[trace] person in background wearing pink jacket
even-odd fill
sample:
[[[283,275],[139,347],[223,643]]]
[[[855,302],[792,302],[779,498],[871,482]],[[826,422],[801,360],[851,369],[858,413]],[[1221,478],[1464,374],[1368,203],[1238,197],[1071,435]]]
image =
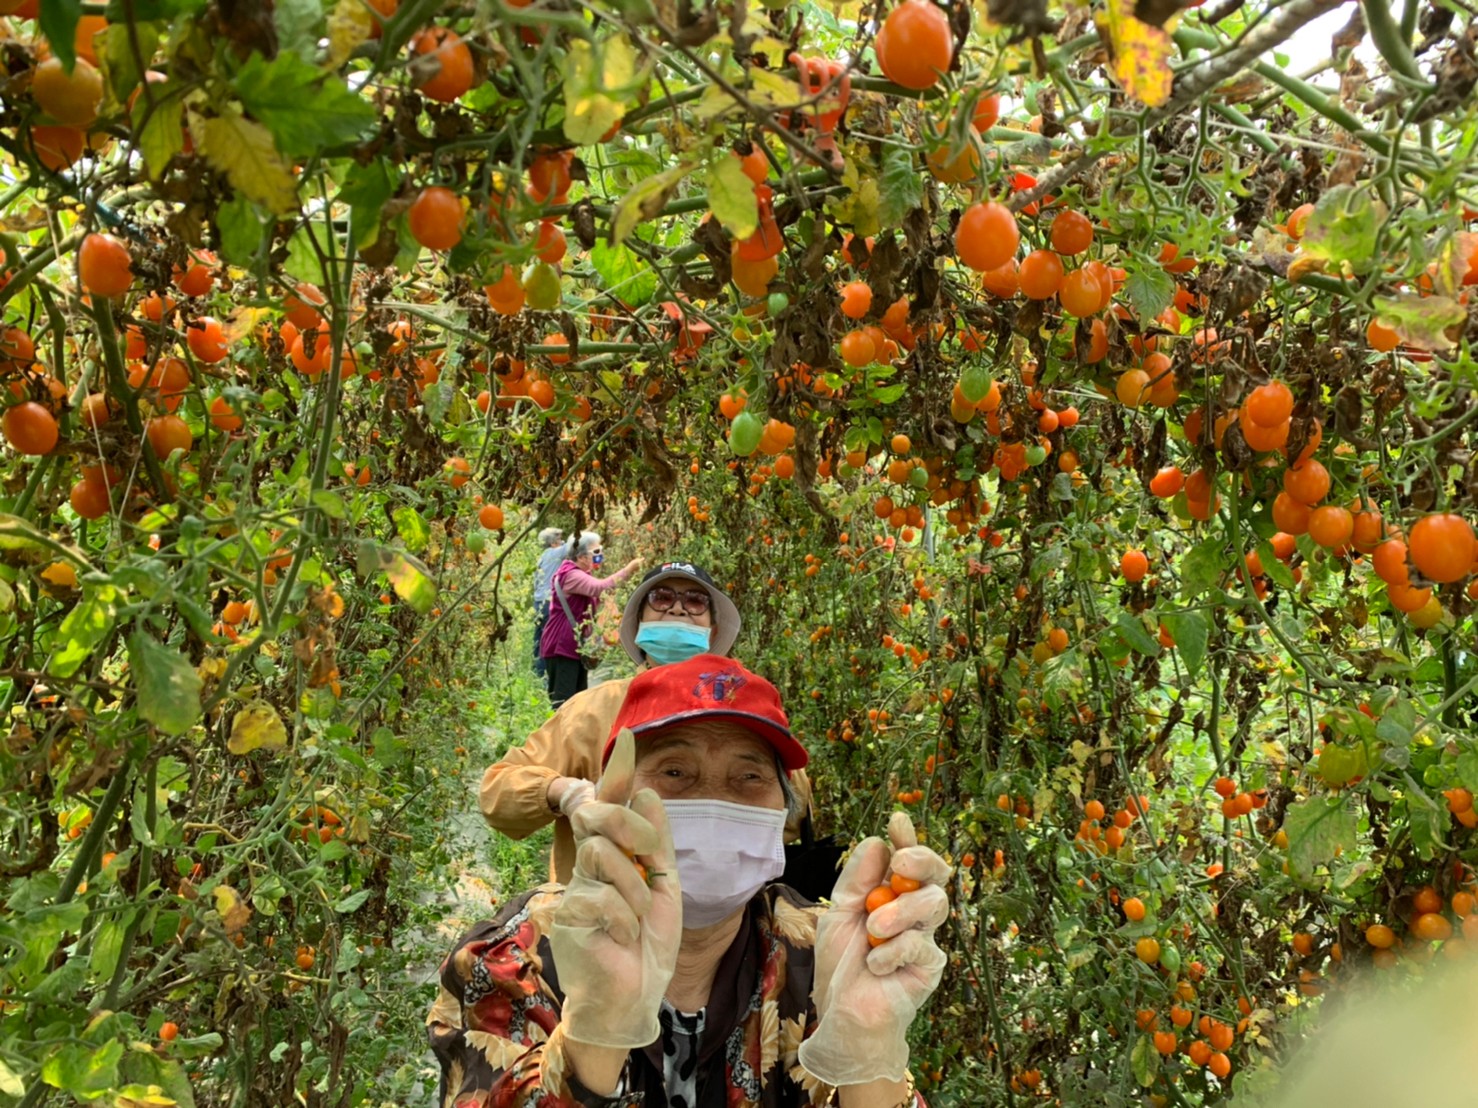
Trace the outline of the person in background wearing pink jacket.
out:
[[[580,647],[592,631],[594,609],[601,594],[626,581],[642,564],[641,558],[634,558],[619,570],[604,579],[593,574],[603,560],[603,539],[598,533],[587,531],[570,540],[565,559],[555,572],[551,582],[551,600],[549,617],[541,637],[539,655],[545,660],[547,685],[552,708],[558,709],[567,699],[588,687],[587,671],[580,657]]]

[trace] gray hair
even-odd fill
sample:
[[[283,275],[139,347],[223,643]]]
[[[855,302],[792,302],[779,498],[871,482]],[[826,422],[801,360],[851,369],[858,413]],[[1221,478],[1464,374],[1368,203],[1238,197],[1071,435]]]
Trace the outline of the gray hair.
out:
[[[538,541],[542,547],[551,547],[562,544],[565,538],[562,528],[556,527],[548,527],[541,530],[538,534]]]
[[[793,822],[802,815],[800,798],[795,791],[780,755],[776,751],[775,760],[779,782],[784,800],[787,817],[787,824]]]
[[[601,545],[603,540],[599,533],[591,531],[585,531],[576,536],[572,535],[567,545],[568,557],[575,558],[589,553],[596,547]]]

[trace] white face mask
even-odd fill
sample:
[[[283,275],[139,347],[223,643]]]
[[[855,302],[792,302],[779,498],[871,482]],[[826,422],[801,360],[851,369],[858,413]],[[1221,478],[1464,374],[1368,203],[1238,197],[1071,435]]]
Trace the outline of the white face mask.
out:
[[[745,905],[766,883],[781,875],[786,864],[782,838],[787,812],[715,800],[663,800],[673,837],[683,902],[683,927],[698,928],[718,923]]]

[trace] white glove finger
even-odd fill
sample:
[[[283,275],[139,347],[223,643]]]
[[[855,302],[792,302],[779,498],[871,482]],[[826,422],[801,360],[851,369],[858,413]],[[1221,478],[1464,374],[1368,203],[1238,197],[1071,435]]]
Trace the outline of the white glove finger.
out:
[[[573,817],[575,810],[596,799],[596,788],[590,781],[579,780],[566,788],[560,798],[559,807],[562,814],[567,818]]]
[[[555,921],[557,926],[602,932],[617,943],[628,945],[637,942],[641,934],[641,924],[631,907],[614,885],[583,879],[577,876],[569,888],[556,912]]]
[[[890,817],[887,830],[889,839],[895,850],[918,846],[917,834],[911,818],[905,811],[895,811]]]
[[[653,881],[657,880],[659,874],[673,882],[677,881],[677,869],[674,843],[665,808],[661,800],[652,789],[642,789],[631,799],[631,811],[648,822],[656,835],[657,845],[651,851],[642,852],[644,861],[649,861],[649,867],[653,872]]]
[[[636,918],[643,918],[651,908],[651,893],[635,861],[625,855],[615,844],[604,838],[596,837],[581,843],[577,851],[575,870],[579,877],[605,885],[613,886],[630,907]]]
[[[879,938],[889,939],[906,931],[926,931],[931,933],[948,917],[949,905],[947,894],[939,886],[927,885],[917,890],[904,894],[875,910],[867,917],[867,928],[870,934]]]
[[[878,837],[869,837],[858,844],[838,878],[831,896],[832,910],[859,911],[863,908],[867,895],[884,881],[889,855],[887,845]]]
[[[867,957],[867,967],[875,976],[886,977],[902,971],[912,975],[924,989],[926,995],[937,986],[948,958],[929,934],[921,931],[907,931],[871,950]],[[917,997],[919,1003],[924,997]]]
[[[631,809],[597,800],[581,806],[571,818],[571,826],[577,843],[595,837],[607,838],[630,855],[648,855],[654,853],[659,845],[658,833],[648,820]]]
[[[626,804],[631,795],[635,772],[635,738],[629,729],[623,728],[618,735],[597,787],[597,797],[601,801],[618,805]]]
[[[934,850],[924,846],[912,846],[899,849],[893,853],[890,866],[892,872],[927,885],[944,885],[953,870]]]

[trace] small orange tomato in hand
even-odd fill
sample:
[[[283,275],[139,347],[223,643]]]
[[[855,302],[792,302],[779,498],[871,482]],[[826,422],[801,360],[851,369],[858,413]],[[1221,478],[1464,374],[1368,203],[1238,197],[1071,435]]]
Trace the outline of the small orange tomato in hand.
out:
[[[896,899],[897,894],[890,885],[884,884],[877,887],[870,892],[865,901],[866,910],[870,914]],[[869,931],[868,938],[869,944],[874,947],[881,945],[886,939],[873,935]]]

